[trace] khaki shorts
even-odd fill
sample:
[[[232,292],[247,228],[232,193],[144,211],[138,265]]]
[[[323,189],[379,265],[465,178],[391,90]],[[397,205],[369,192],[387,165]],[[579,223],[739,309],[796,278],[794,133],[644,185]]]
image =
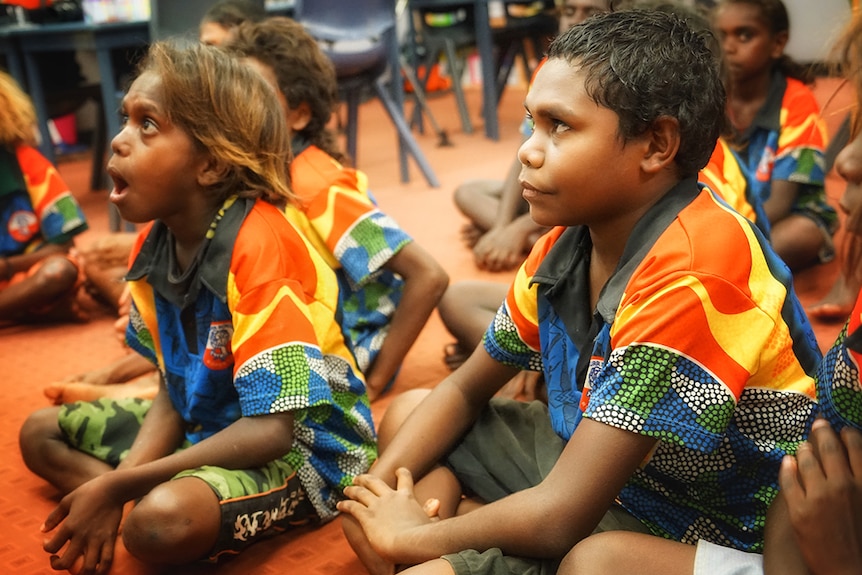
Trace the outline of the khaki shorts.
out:
[[[540,401],[526,402],[493,398],[473,427],[448,457],[445,463],[460,481],[466,495],[477,497],[486,502],[492,502],[513,493],[538,485],[547,475],[559,459],[566,442],[553,431],[546,405]],[[507,556],[498,548],[481,552],[468,550],[442,557],[450,564],[457,575],[554,575],[562,558],[541,559]],[[604,515],[594,532],[621,530],[650,533],[647,527],[617,504]]]

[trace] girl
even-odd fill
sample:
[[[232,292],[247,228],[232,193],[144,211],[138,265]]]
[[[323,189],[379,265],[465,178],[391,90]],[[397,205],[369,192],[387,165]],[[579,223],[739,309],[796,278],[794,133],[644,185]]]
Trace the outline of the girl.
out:
[[[332,66],[315,41],[298,22],[282,17],[273,17],[262,22],[241,24],[226,45],[228,51],[244,58],[262,74],[277,92],[292,135],[293,160],[290,165],[291,186],[298,197],[287,206],[286,213],[335,270],[340,286],[341,326],[366,377],[369,397],[373,400],[390,388],[407,353],[435,308],[448,284],[448,277],[443,268],[390,217],[379,210],[369,193],[367,175],[342,164],[345,160],[327,126],[337,102],[337,84]]]
[[[714,14],[714,25],[722,46],[726,68],[727,110],[732,129],[727,138],[745,171],[752,194],[760,199],[771,226],[771,241],[776,251],[794,272],[833,257],[832,235],[837,226],[837,215],[825,200],[823,156],[826,140],[825,128],[814,96],[804,84],[800,69],[783,53],[789,37],[789,21],[786,9],[781,0],[721,0]]]
[[[32,103],[10,75],[0,71],[0,321],[8,320],[20,322],[41,321],[83,321],[88,315],[77,296],[81,283],[78,263],[71,253],[74,237],[87,229],[87,223],[79,206],[54,166],[34,148],[36,116]]]
[[[108,170],[115,184],[110,197],[125,220],[146,225],[133,251],[128,279],[133,300],[127,337],[130,346],[158,366],[162,379],[154,400],[102,400],[44,409],[29,416],[19,435],[25,463],[65,495],[43,525],[54,570],[81,566],[88,572],[107,573],[126,502],[137,502],[122,522],[123,543],[130,554],[147,563],[178,564],[235,553],[263,537],[295,525],[319,523],[333,518],[344,487],[376,458],[374,430],[363,380],[335,322],[338,288],[333,273],[285,218],[281,208],[290,197],[284,170],[289,152],[285,122],[272,90],[251,70],[218,49],[202,45],[182,49],[159,43],[152,45],[140,73],[123,100],[124,128],[113,140]]]

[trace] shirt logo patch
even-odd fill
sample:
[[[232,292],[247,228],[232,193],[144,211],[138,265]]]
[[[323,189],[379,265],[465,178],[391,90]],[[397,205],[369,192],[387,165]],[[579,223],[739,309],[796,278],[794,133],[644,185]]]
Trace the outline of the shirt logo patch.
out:
[[[8,222],[8,233],[16,242],[23,243],[28,243],[35,235],[38,231],[38,220],[33,212],[25,210],[19,210],[12,213]]]
[[[603,358],[599,356],[592,356],[588,367],[579,405],[580,412],[585,412],[590,399],[592,386],[602,369],[605,362]]]
[[[770,146],[765,147],[756,171],[756,179],[762,182],[766,182],[770,181],[775,158],[775,152]]]
[[[221,370],[230,367],[233,363],[231,344],[233,332],[233,327],[231,321],[220,321],[211,324],[207,340],[207,345],[203,355],[203,362],[208,369],[215,370]]]

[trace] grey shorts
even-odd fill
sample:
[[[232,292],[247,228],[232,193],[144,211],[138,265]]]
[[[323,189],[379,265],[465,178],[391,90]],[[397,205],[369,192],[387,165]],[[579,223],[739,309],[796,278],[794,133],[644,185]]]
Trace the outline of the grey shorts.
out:
[[[537,485],[546,477],[562,453],[565,443],[552,429],[546,405],[538,401],[528,403],[494,398],[482,413],[476,423],[446,460],[446,464],[458,478],[466,495],[477,497],[485,502],[492,502],[508,495]],[[507,556],[499,549],[495,548],[482,552],[468,550],[444,556],[457,575],[508,575],[554,575],[562,558],[541,559]],[[615,505],[604,516],[594,532],[621,530],[651,533],[644,525],[620,506]]]

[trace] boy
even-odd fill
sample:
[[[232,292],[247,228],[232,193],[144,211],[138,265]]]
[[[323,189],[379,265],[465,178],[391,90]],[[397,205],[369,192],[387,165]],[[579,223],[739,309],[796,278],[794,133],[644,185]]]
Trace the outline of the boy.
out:
[[[696,185],[696,176],[716,146],[725,95],[705,37],[690,30],[677,16],[659,11],[632,10],[599,15],[555,39],[525,101],[535,129],[520,151],[522,187],[535,221],[555,227],[538,242],[520,270],[481,347],[412,411],[406,401],[392,404],[379,432],[382,454],[371,475],[359,475],[339,506],[348,538],[373,573],[391,572],[391,565],[427,562],[417,572],[464,573],[555,572],[558,561],[575,543],[595,530],[621,529],[659,534],[682,542],[703,538],[755,550],[762,547],[764,515],[775,493],[778,467],[787,447],[799,441],[813,416],[813,371],[821,355],[791,287],[790,274],[751,223]],[[541,369],[548,388],[548,406],[490,399],[519,369]],[[439,500],[439,521],[431,521],[416,501]],[[411,475],[421,478],[414,490]]]

